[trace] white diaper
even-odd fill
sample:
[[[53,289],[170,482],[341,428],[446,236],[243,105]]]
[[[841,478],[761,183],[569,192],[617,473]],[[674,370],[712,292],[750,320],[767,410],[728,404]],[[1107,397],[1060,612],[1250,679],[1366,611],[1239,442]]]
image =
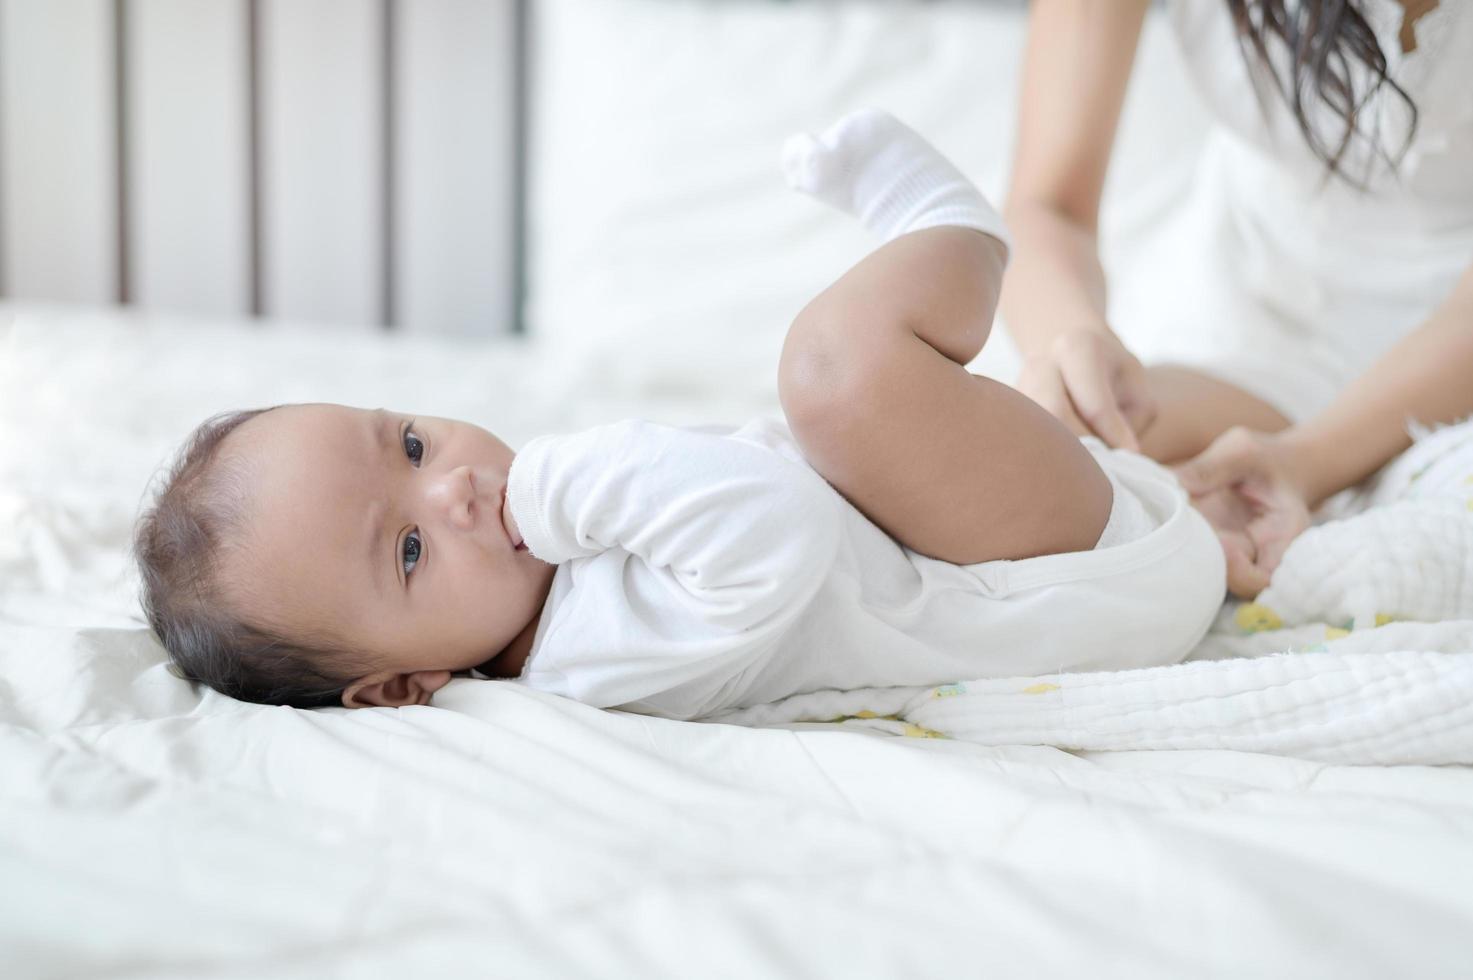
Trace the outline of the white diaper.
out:
[[[1128,543],[1143,537],[1161,524],[1161,520],[1150,513],[1138,494],[1117,476],[1117,469],[1122,459],[1122,451],[1110,450],[1099,438],[1088,436],[1081,439],[1109,478],[1113,492],[1112,508],[1106,525],[1093,550],[1100,550]],[[1174,483],[1172,475],[1162,467],[1155,466],[1157,480]],[[1141,462],[1149,464],[1148,460],[1141,458]]]
[[[981,663],[993,677],[1013,670],[1020,676],[1050,670],[1126,669],[1179,662],[1201,638],[1220,606],[1225,590],[1225,559],[1215,533],[1169,470],[1139,453],[1110,449],[1093,436],[1081,439],[1109,477],[1115,495],[1107,525],[1095,549],[955,567],[973,577],[991,602],[986,610],[990,663]]]
[[[1158,522],[1152,518],[1137,495],[1125,486],[1107,468],[1106,473],[1110,480],[1114,494],[1110,516],[1100,538],[1095,546],[1095,551],[1134,541],[1144,536],[1156,527]]]

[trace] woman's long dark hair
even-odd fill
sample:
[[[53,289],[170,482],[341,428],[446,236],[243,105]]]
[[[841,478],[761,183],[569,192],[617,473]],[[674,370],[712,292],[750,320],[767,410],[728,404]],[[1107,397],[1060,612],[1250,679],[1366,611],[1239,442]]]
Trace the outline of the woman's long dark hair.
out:
[[[1386,56],[1369,24],[1351,0],[1226,0],[1245,54],[1268,73],[1291,110],[1311,150],[1326,164],[1329,173],[1363,188],[1370,174],[1348,175],[1343,165],[1346,151],[1357,136],[1369,140],[1379,155],[1394,166],[1409,145],[1417,123],[1417,109],[1409,94],[1388,74]],[[1409,111],[1406,133],[1400,150],[1394,155],[1381,143],[1383,136],[1375,125],[1367,133],[1363,112],[1373,96],[1385,86],[1399,96]],[[1317,131],[1307,109],[1317,103],[1325,105],[1344,125],[1337,135]],[[1287,71],[1283,73],[1270,56],[1271,43],[1282,42],[1289,55]],[[1352,63],[1358,62],[1368,70],[1369,80],[1358,92]]]

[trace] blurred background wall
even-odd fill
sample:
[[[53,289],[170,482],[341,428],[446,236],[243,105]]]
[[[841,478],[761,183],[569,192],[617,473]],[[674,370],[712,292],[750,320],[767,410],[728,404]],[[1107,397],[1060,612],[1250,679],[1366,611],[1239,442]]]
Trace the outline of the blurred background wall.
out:
[[[0,0],[0,299],[109,304],[213,316],[247,315],[347,329],[483,335],[517,330],[520,282],[521,138],[525,0]]]
[[[792,314],[873,244],[855,223],[786,190],[777,161],[783,138],[868,104],[889,109],[916,127],[1000,202],[1009,170],[1027,14],[1022,0],[0,0],[0,304],[78,303],[226,321],[251,317],[349,335],[493,338],[519,333],[559,347],[567,373],[695,393],[738,375],[765,386]],[[1100,235],[1115,304],[1156,287],[1141,241],[1170,214],[1191,176],[1206,120],[1161,16],[1148,17],[1109,175]],[[1008,377],[1008,341],[1000,330],[984,353]]]

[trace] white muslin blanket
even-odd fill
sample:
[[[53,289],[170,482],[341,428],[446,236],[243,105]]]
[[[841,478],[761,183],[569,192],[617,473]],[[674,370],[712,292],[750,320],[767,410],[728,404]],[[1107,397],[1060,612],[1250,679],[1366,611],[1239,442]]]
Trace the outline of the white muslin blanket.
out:
[[[1362,488],[1329,502],[1319,523],[1297,538],[1257,602],[1227,605],[1209,634],[1184,664],[1142,669],[963,681],[938,687],[816,692],[711,717],[714,722],[793,728],[821,722],[899,735],[952,738],[988,745],[1045,745],[1074,750],[1229,749],[1285,755],[1341,764],[1473,764],[1473,425],[1473,421],[1419,434],[1415,445]]]

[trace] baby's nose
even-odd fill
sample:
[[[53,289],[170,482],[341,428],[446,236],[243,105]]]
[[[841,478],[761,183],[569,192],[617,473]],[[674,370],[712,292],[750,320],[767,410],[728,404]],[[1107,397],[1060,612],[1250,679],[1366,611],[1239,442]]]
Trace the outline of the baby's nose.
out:
[[[475,505],[475,479],[470,466],[460,466],[438,475],[430,480],[426,490],[427,502],[444,516],[449,525],[462,530],[471,530],[476,522]]]

